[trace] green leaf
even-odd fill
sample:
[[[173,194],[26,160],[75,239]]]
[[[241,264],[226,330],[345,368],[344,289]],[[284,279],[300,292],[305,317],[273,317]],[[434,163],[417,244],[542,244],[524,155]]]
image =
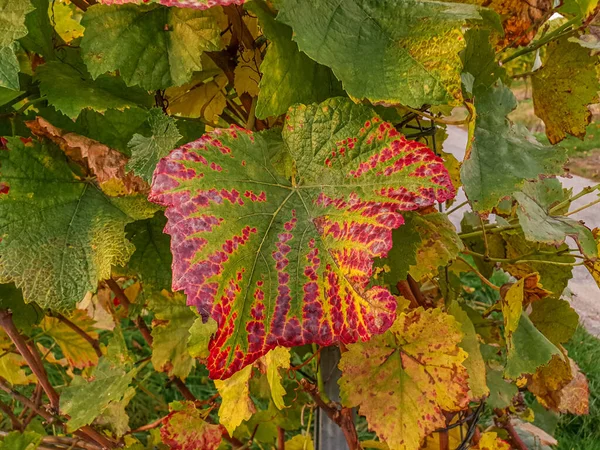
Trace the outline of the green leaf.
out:
[[[583,254],[589,258],[594,258],[598,256],[596,244],[591,231],[578,221],[565,217],[551,215],[548,209],[544,207],[531,189],[527,189],[522,192],[515,192],[514,197],[519,203],[517,214],[526,239],[530,241],[553,245],[557,247],[563,243],[567,237],[572,237],[576,242]]]
[[[131,430],[129,423],[130,418],[125,409],[136,393],[135,389],[131,387],[128,387],[120,401],[111,401],[103,412],[95,421],[100,425],[108,425],[111,429],[114,435],[119,439]]]
[[[128,372],[119,367],[115,367],[106,358],[101,358],[90,382],[76,375],[71,384],[63,389],[61,393],[60,406],[62,413],[67,414],[71,417],[67,423],[67,430],[71,432],[91,423],[97,417],[104,412],[111,402],[119,402],[127,392],[129,385],[139,370],[139,367]]]
[[[579,322],[579,316],[567,301],[554,298],[546,298],[532,304],[532,310],[529,317],[536,328],[546,336],[550,342],[556,345],[563,344],[569,341],[575,332]]]
[[[209,352],[208,348],[211,337],[217,330],[217,323],[210,317],[205,324],[200,316],[194,322],[189,331],[190,334],[187,345],[188,351],[191,357],[205,359],[209,356]]]
[[[176,377],[184,379],[188,376],[194,365],[195,361],[189,354],[187,350],[188,341],[190,337],[190,330],[197,316],[186,303],[186,298],[181,293],[171,294],[166,292],[152,296],[149,306],[155,315],[152,333],[153,340],[152,351],[152,364],[156,370],[166,372],[169,377]]]
[[[505,294],[501,302],[502,311],[504,318],[506,346],[508,354],[504,375],[511,379],[515,379],[524,374],[533,374],[539,366],[548,363],[554,354],[560,354],[560,350],[556,347],[541,333],[535,327],[523,309],[525,278],[522,278],[512,285]]]
[[[153,98],[139,88],[128,88],[120,78],[107,75],[98,76],[94,81],[86,73],[82,73],[70,65],[55,61],[50,61],[37,68],[35,77],[40,83],[40,91],[57,110],[74,119],[86,108],[90,108],[99,112],[103,112],[109,109],[121,109],[142,106],[150,106]]]
[[[545,61],[541,69],[535,71],[531,77],[532,89],[535,114],[543,120],[545,124],[546,135],[552,144],[556,144],[565,138],[567,133],[582,139],[585,135],[587,126],[591,120],[592,114],[587,107],[591,104],[598,102],[598,93],[600,86],[596,72],[597,56],[590,56],[590,50],[570,41],[566,38],[551,42],[547,47]]]
[[[49,143],[28,142],[17,138],[8,138],[8,151],[0,151],[0,180],[8,185],[8,195],[0,195],[0,279],[6,282],[12,281],[23,290],[25,301],[35,301],[43,308],[62,310],[73,308],[88,292],[96,290],[97,282],[110,276],[112,265],[124,265],[135,249],[125,236],[125,224],[147,217],[156,211],[141,197],[107,197],[93,182],[82,179],[71,169],[61,151]]]
[[[202,70],[200,59],[203,52],[220,50],[221,46],[220,28],[217,21],[218,14],[223,14],[218,7],[207,11],[184,8],[170,8],[154,5],[125,5],[111,6],[97,5],[88,9],[82,21],[85,31],[81,44],[84,60],[93,78],[97,78],[101,74],[117,70],[127,85],[139,85],[148,90],[162,89],[183,84],[190,80],[193,72]]]
[[[6,47],[12,45],[13,42],[25,36],[28,31],[25,25],[26,15],[34,9],[29,0],[0,0],[0,47]]]
[[[63,42],[54,32],[52,24],[49,15],[49,0],[31,0],[32,5],[36,8],[32,12],[28,13],[25,19],[25,24],[28,31],[27,35],[21,38],[19,42],[24,49],[30,52],[36,53],[44,57],[46,61],[56,59],[55,46],[62,46]],[[61,50],[61,59],[64,59],[64,46]],[[56,3],[58,4],[53,6],[62,5],[62,3]]]
[[[337,0],[281,0],[278,19],[291,26],[299,48],[314,60],[331,68],[350,96],[379,103],[396,104],[400,103],[418,108],[423,104],[458,104],[461,100],[461,62],[458,54],[464,47],[464,39],[461,29],[467,19],[480,18],[475,6],[464,4],[409,0],[352,0],[341,2]]]
[[[425,310],[419,308],[406,314],[402,313],[386,334],[374,337],[368,342],[348,345],[348,351],[343,353],[339,365],[342,375],[339,381],[342,403],[346,406],[358,406],[360,414],[365,416],[370,427],[393,450],[418,450],[426,436],[438,428],[444,427],[446,422],[442,411],[458,411],[468,404],[468,375],[463,363],[468,355],[458,346],[462,338],[459,325],[454,318],[438,309]]]
[[[477,114],[471,152],[461,168],[461,177],[467,197],[476,211],[490,211],[503,197],[508,196],[521,187],[526,180],[536,179],[541,175],[553,175],[562,173],[562,166],[566,159],[566,152],[562,149],[543,146],[534,140],[526,130],[513,126],[506,117],[516,106],[516,100],[510,89],[501,84],[495,87],[479,90],[475,103]]]
[[[470,395],[471,399],[480,399],[488,395],[490,391],[487,385],[485,364],[481,354],[480,345],[474,326],[469,317],[458,302],[454,302],[449,305],[448,311],[457,321],[460,325],[463,336],[462,340],[459,345],[468,355],[467,359],[462,364],[467,370],[469,377],[469,386],[471,390]]]
[[[255,1],[247,4],[246,8],[258,16],[263,31],[271,43],[260,68],[263,75],[259,85],[260,91],[256,108],[256,117],[263,118],[282,115],[292,104],[319,102],[331,97],[344,94],[340,84],[329,68],[316,63],[304,53],[299,51],[298,46],[292,39],[292,31],[290,27],[276,21],[268,6],[262,1]]]
[[[43,313],[37,305],[24,303],[22,292],[11,283],[12,284],[0,284],[0,309],[7,309],[13,311],[13,322],[18,329],[22,331],[27,331],[43,317]]]
[[[173,269],[173,290],[185,290],[189,304],[195,305],[204,317],[211,315],[220,326],[213,340],[208,365],[212,378],[225,378],[278,345],[292,346],[315,342],[325,346],[337,342],[353,342],[384,331],[395,318],[396,300],[382,287],[369,287],[373,258],[385,256],[391,246],[391,230],[402,224],[401,211],[412,210],[452,198],[455,192],[441,159],[423,144],[407,140],[369,108],[344,99],[332,99],[319,105],[297,106],[289,111],[283,129],[283,146],[275,131],[254,134],[238,128],[217,131],[174,151],[160,162],[155,173],[150,199],[167,207],[167,233],[172,235]],[[279,174],[281,151],[289,151],[289,158],[294,160],[297,174],[293,182]]]
[[[176,409],[169,413],[163,420],[163,425],[160,430],[161,439],[163,443],[168,445],[170,450],[190,450],[194,449],[209,450],[217,450],[221,442],[223,433],[220,425],[215,425],[207,423],[203,413],[195,406],[193,402],[185,402],[182,404],[178,404]]]
[[[119,151],[127,156],[131,156],[130,150],[128,144],[134,134],[138,133],[145,134],[150,132],[149,126],[147,122],[149,111],[135,107],[130,107],[123,110],[109,109],[101,113],[88,108],[83,110],[78,116],[74,127],[68,129],[91,138]]]
[[[472,84],[472,93],[482,88],[487,88],[493,86],[498,79],[505,81],[506,77],[506,69],[499,66],[496,60],[496,54],[490,43],[491,31],[480,27],[480,29],[469,29],[465,34],[466,46],[465,50],[461,53],[461,58],[463,62],[463,74],[469,74],[473,77]]]
[[[519,390],[517,386],[513,383],[504,379],[501,371],[490,369],[487,372],[487,384],[489,388],[490,394],[486,402],[489,407],[493,409],[498,408],[503,409],[511,405],[514,397],[518,394]]]
[[[140,134],[135,134],[128,144],[131,153],[131,157],[127,166],[127,170],[133,170],[135,174],[139,176],[150,183],[152,179],[152,175],[157,164],[160,159],[168,154],[182,137],[177,128],[175,119],[166,115],[160,108],[153,108],[149,114],[148,121],[151,131],[151,135],[147,137]]]
[[[170,250],[170,237],[162,232],[166,224],[166,219],[163,213],[159,211],[152,218],[128,224],[126,228],[128,238],[135,247],[135,251],[132,255],[125,269],[127,273],[134,275],[140,280],[146,293],[159,292],[164,289],[170,289],[172,281],[171,272],[172,256]]]
[[[12,431],[5,436],[0,444],[0,450],[36,450],[41,443],[43,436],[35,432],[31,431],[20,432],[18,431]]]
[[[15,54],[12,46],[8,46],[4,47],[0,47],[0,87],[1,87],[18,91],[20,87],[19,80],[19,63]]]
[[[560,350],[555,346],[541,333],[534,326],[527,315],[523,313],[520,318],[518,325],[512,336],[507,358],[507,362],[504,373],[506,377],[513,379],[517,378],[524,374],[530,374],[535,372],[537,368],[547,363],[556,354],[560,354]]]

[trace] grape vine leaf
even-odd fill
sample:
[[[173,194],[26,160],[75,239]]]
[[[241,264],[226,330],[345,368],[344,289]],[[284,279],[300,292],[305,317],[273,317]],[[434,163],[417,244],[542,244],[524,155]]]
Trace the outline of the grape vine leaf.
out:
[[[172,294],[164,291],[151,297],[149,305],[155,316],[152,331],[153,342],[152,349],[152,364],[156,370],[166,372],[169,377],[176,377],[184,379],[188,376],[194,365],[195,361],[188,353],[187,348],[191,328],[197,316],[186,303],[185,296],[179,293]]]
[[[4,47],[11,46],[13,42],[25,36],[28,31],[25,25],[26,15],[34,9],[29,0],[0,0],[0,47]]]
[[[546,298],[541,301],[533,303],[531,312],[529,316],[532,322],[539,331],[547,337],[549,341],[556,345],[564,343],[570,340],[577,328],[579,321],[579,316],[575,310],[571,307],[567,301],[555,298]]]
[[[19,44],[28,52],[36,53],[42,56],[47,62],[56,58],[55,45],[61,48],[63,43],[60,38],[54,33],[49,12],[50,7],[49,0],[30,0],[35,9],[27,14],[25,18],[25,24],[28,31],[27,35],[19,39]],[[65,57],[63,52],[60,57]]]
[[[111,402],[119,402],[127,392],[129,385],[139,370],[139,367],[127,372],[120,367],[114,365],[105,358],[101,358],[93,373],[93,379],[86,381],[80,376],[75,376],[71,384],[62,389],[60,401],[60,408],[62,413],[70,415],[70,419],[67,423],[67,430],[71,432],[89,424],[105,410]]]
[[[40,82],[40,91],[52,106],[74,120],[84,109],[89,108],[99,112],[103,112],[109,109],[121,109],[142,106],[150,106],[153,99],[148,93],[136,87],[127,87],[121,78],[108,75],[100,75],[94,80],[86,73],[81,73],[78,69],[67,64],[56,61],[50,61],[37,67],[34,78]]]
[[[513,398],[518,394],[519,390],[516,384],[510,382],[504,379],[501,371],[490,369],[488,369],[486,378],[490,393],[486,403],[492,408],[498,408],[502,409],[507,407],[512,404]]]
[[[281,22],[277,22],[266,4],[262,2],[249,2],[247,8],[258,17],[264,33],[271,43],[261,67],[262,76],[256,111],[257,117],[262,118],[282,115],[292,104],[319,102],[331,97],[344,94],[341,85],[328,67],[318,64],[298,49],[298,45],[292,40],[292,29]]]
[[[594,261],[586,260],[585,265],[596,282],[600,288],[600,259]],[[600,255],[600,228],[595,228],[592,230],[592,234],[595,240],[596,244],[596,249]]]
[[[159,292],[165,289],[170,289],[172,281],[171,271],[172,257],[170,250],[170,237],[162,232],[166,224],[166,219],[162,211],[158,211],[152,218],[134,222],[126,226],[127,238],[135,246],[135,250],[124,269],[126,273],[136,276],[142,284],[145,293]]]
[[[459,345],[468,355],[467,359],[462,363],[466,369],[469,376],[470,399],[480,399],[488,395],[490,391],[487,385],[486,378],[486,367],[481,353],[480,344],[474,326],[469,317],[458,302],[452,302],[448,308],[448,313],[452,315],[460,325],[463,337]]]
[[[600,86],[596,72],[597,58],[590,55],[590,50],[571,42],[566,37],[550,43],[547,47],[545,61],[542,67],[534,72],[531,77],[533,100],[536,115],[544,121],[546,134],[551,144],[556,144],[565,138],[567,133],[582,139],[585,135],[587,126],[591,120],[592,114],[587,107],[591,104],[599,101],[598,93]]]
[[[473,449],[476,450],[511,450],[512,448],[509,443],[500,438],[496,432],[485,432],[482,433],[478,443]]]
[[[59,146],[69,158],[86,168],[94,175],[99,186],[107,195],[116,196],[121,195],[147,192],[148,186],[142,179],[130,173],[125,173],[127,158],[121,153],[87,137],[73,133],[69,133],[54,126],[39,115],[35,120],[24,122],[34,135],[47,138]]]
[[[126,410],[127,406],[136,393],[136,390],[130,386],[127,389],[123,395],[122,399],[118,401],[111,401],[101,415],[95,419],[95,423],[102,426],[103,425],[110,427],[115,437],[120,438],[131,430],[129,423],[130,418]]]
[[[34,303],[27,304],[24,302],[22,292],[12,283],[7,284],[0,284],[0,309],[11,310],[13,314],[12,319],[15,326],[21,331],[29,332],[32,326],[41,320],[43,316],[43,313],[39,307]]]
[[[202,70],[201,56],[204,51],[218,51],[221,47],[220,28],[216,17],[223,12],[218,8],[204,10],[185,8],[168,8],[157,5],[138,5],[124,4],[115,6],[96,5],[88,10],[81,21],[86,30],[81,45],[84,60],[91,75],[95,78],[104,73],[118,70],[122,79],[129,85],[139,85],[148,90],[162,89],[183,84],[189,81],[193,72]]]
[[[324,345],[340,342],[349,343],[385,331],[395,319],[396,300],[382,287],[368,287],[374,257],[385,256],[391,246],[391,230],[403,224],[400,211],[412,210],[452,198],[456,194],[442,160],[423,144],[407,140],[368,107],[337,97],[319,105],[297,106],[289,110],[283,130],[283,145],[274,132],[253,134],[238,128],[218,130],[174,151],[160,162],[155,173],[150,199],[167,207],[167,232],[172,236],[173,270],[173,290],[185,290],[189,303],[196,306],[203,317],[212,316],[220,326],[212,341],[208,366],[212,378],[226,378],[278,345],[293,346],[314,342]],[[295,161],[297,176],[292,183],[280,174],[273,161],[281,157],[283,150]]]
[[[215,380],[215,385],[222,399],[218,412],[219,418],[219,423],[224,426],[231,436],[236,429],[244,420],[249,420],[256,411],[256,407],[250,397],[249,384],[252,373],[252,366],[247,366],[225,380]]]
[[[199,74],[195,74],[190,83],[185,84],[182,86],[170,88],[166,90],[166,96],[169,102],[168,110],[169,114],[178,115],[189,118],[203,118],[212,123],[218,123],[219,116],[223,111],[226,105],[226,97],[225,88],[228,84],[228,80],[225,74],[219,73],[213,76],[207,78],[203,72]]]
[[[554,355],[549,363],[539,368],[528,380],[527,387],[544,407],[561,413],[582,414],[589,414],[589,388],[587,379],[580,371],[576,363],[569,356],[562,355]]]
[[[350,96],[357,99],[367,99],[374,103],[397,104],[419,107],[424,104],[457,104],[462,100],[460,71],[461,63],[458,53],[464,48],[464,39],[461,29],[467,19],[479,19],[477,9],[474,5],[410,0],[353,0],[342,2],[331,0],[281,0],[278,19],[292,27],[298,47],[317,62],[331,68]]]
[[[57,318],[45,316],[40,325],[45,334],[51,337],[60,348],[64,356],[72,367],[82,369],[89,367],[95,367],[98,363],[98,357],[92,345],[79,334],[66,324]],[[94,328],[94,322],[81,310],[76,310],[67,318],[73,323],[87,334],[94,339],[98,339],[98,334]]]
[[[343,353],[339,365],[342,375],[339,381],[342,403],[347,406],[358,406],[360,414],[365,416],[369,425],[392,450],[415,450],[419,448],[425,437],[436,429],[446,426],[443,411],[458,411],[468,404],[468,375],[463,363],[468,355],[458,346],[462,338],[460,326],[453,317],[437,309],[426,310],[419,308],[406,313],[401,313],[388,332],[374,337],[368,342],[348,345],[348,351]],[[444,336],[444,340],[439,339],[440,334]]]
[[[99,3],[107,5],[120,5],[129,3],[138,4],[157,3],[169,7],[175,7],[195,9],[206,9],[218,6],[224,6],[236,4],[239,5],[243,4],[245,0],[99,0]]]
[[[314,448],[312,437],[310,433],[305,434],[307,435],[299,434],[295,435],[290,439],[285,442],[285,450],[303,450],[310,449]]]
[[[74,15],[79,15],[79,12],[73,3],[64,3],[60,2],[58,3],[54,3],[53,7],[54,19],[55,24],[54,29],[65,43],[69,43],[75,39],[82,37],[84,33],[84,29]]]
[[[554,354],[560,354],[560,350],[545,337],[532,323],[528,316],[523,310],[525,277],[512,284],[501,299],[501,306],[504,319],[506,344],[507,348],[507,362],[504,373],[507,378],[515,379],[524,374],[533,374],[539,366],[548,363]]]
[[[0,450],[36,450],[42,441],[43,436],[34,431],[13,431],[6,434],[6,435],[0,443]]]
[[[27,364],[23,357],[17,353],[13,353],[13,343],[4,330],[0,330],[0,376],[12,385],[26,385],[32,383],[36,383],[37,379],[34,374],[27,374],[24,368]],[[17,318],[17,313],[12,317]]]
[[[496,60],[496,54],[490,43],[491,31],[484,28],[466,30],[465,34],[466,46],[464,50],[461,54],[461,58],[463,62],[463,73],[471,74],[473,78],[472,92],[476,92],[481,88],[487,88],[493,86],[498,79],[506,82],[506,69],[500,66]]]
[[[8,194],[0,195],[0,281],[5,282],[13,281],[22,291],[26,302],[35,301],[43,308],[69,310],[89,292],[96,289],[97,282],[110,276],[112,265],[124,265],[134,250],[125,235],[125,224],[153,215],[156,209],[141,197],[106,197],[97,186],[74,173],[60,150],[48,142],[41,143],[18,138],[7,138],[9,151],[0,151],[0,180],[8,185]]]
[[[0,87],[18,91],[20,87],[19,80],[19,63],[15,54],[12,46],[8,46],[6,47],[0,47]]]
[[[153,172],[159,160],[170,152],[182,137],[178,130],[175,119],[166,115],[160,108],[154,108],[149,113],[148,121],[151,132],[151,136],[144,136],[140,134],[135,134],[130,141],[128,145],[131,153],[131,157],[127,165],[127,169],[132,171],[150,184]]]
[[[445,266],[457,256],[464,248],[464,246],[456,231],[455,227],[449,219],[447,215],[442,213],[431,213],[424,215],[413,215],[412,222],[420,237],[420,241],[416,254],[416,263],[410,266],[410,274],[417,280],[421,280],[429,274],[437,271],[439,267]]]
[[[580,222],[566,217],[552,215],[548,209],[542,204],[527,187],[523,191],[514,193],[515,199],[519,202],[519,206],[517,210],[517,215],[525,237],[528,241],[550,244],[557,247],[563,243],[567,237],[572,237],[576,242],[579,248],[584,255],[589,258],[594,258],[598,256],[597,247],[591,231]]]
[[[170,405],[171,412],[162,420],[162,426],[160,430],[160,435],[163,443],[169,446],[170,450],[217,450],[221,442],[223,432],[221,426],[207,423],[203,413],[195,406],[193,402],[175,402]]]
[[[237,64],[234,70],[234,88],[238,95],[242,95],[244,93],[248,93],[250,96],[255,97],[259,95],[259,85],[261,77],[260,67],[262,62],[262,54],[260,49],[256,48],[257,49],[244,49],[238,56]]]
[[[279,369],[288,369],[290,366],[290,350],[283,347],[278,347],[268,352],[264,357],[263,356],[266,369],[267,380],[271,391],[271,398],[275,406],[280,410],[285,408],[284,397],[286,393],[282,383],[282,378]]]
[[[541,175],[553,175],[562,173],[562,166],[566,160],[566,152],[562,149],[542,146],[530,136],[526,130],[513,126],[506,117],[516,106],[516,100],[510,89],[501,83],[497,86],[479,90],[475,102],[477,113],[471,151],[461,167],[461,176],[466,194],[474,209],[479,212],[488,211],[495,207],[503,197],[511,195],[527,180],[536,179]]]
[[[190,328],[189,330],[190,334],[188,341],[188,353],[194,358],[206,359],[209,355],[209,344],[211,337],[217,330],[217,323],[210,317],[206,323],[203,323],[202,317],[198,317]]]

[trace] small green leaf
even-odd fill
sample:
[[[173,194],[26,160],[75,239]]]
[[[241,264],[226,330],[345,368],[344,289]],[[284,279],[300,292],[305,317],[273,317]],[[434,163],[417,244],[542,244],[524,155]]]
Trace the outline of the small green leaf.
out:
[[[200,59],[203,52],[220,50],[222,45],[217,17],[223,12],[218,8],[204,11],[196,9],[182,8],[168,8],[157,5],[134,5],[127,4],[113,6],[97,5],[89,8],[82,21],[85,31],[81,44],[84,60],[93,78],[97,78],[101,74],[117,70],[127,85],[139,85],[148,90],[162,89],[183,84],[190,80],[193,72],[202,70]]]
[[[0,0],[0,47],[6,47],[12,45],[13,42],[25,36],[28,31],[25,25],[26,15],[34,9],[29,0]]]
[[[160,159],[168,154],[182,137],[177,128],[175,119],[164,114],[161,109],[155,108],[150,111],[148,121],[151,131],[151,135],[147,137],[139,134],[135,134],[128,144],[131,153],[131,157],[127,166],[127,170],[133,170],[135,174],[139,176],[150,184],[154,170]]]
[[[149,306],[155,315],[155,321],[152,331],[153,342],[152,351],[152,364],[156,370],[167,372],[170,377],[174,376],[184,379],[188,376],[194,365],[195,361],[189,354],[187,350],[188,341],[190,337],[190,330],[197,316],[187,304],[185,296],[179,293],[172,294],[165,292],[154,295],[151,299]]]
[[[563,243],[567,237],[572,237],[577,243],[583,254],[589,258],[594,258],[598,256],[596,244],[591,231],[578,221],[565,217],[551,215],[548,210],[542,206],[529,189],[522,192],[515,192],[514,197],[519,203],[517,214],[526,239],[530,241],[553,245],[557,247]]]
[[[556,345],[563,344],[569,341],[575,332],[579,322],[579,316],[567,301],[555,298],[546,298],[532,304],[532,310],[529,317],[537,329],[545,335],[549,341]]]
[[[213,318],[209,318],[205,324],[202,318],[198,317],[190,328],[189,330],[190,334],[187,345],[188,351],[191,357],[205,359],[209,356],[209,350],[208,348],[209,342],[212,336],[217,330],[217,325]]]
[[[504,379],[501,371],[490,369],[487,372],[486,382],[489,388],[490,394],[486,402],[489,407],[494,409],[495,408],[503,409],[512,404],[512,400],[519,392],[518,387],[513,383]]]
[[[28,304],[24,303],[22,292],[14,284],[10,283],[11,284],[0,284],[0,309],[12,310],[13,314],[13,321],[16,327],[22,331],[29,331],[32,325],[33,325],[41,320],[43,316],[43,312],[36,304],[32,303]]]
[[[36,450],[42,441],[43,436],[33,431],[28,431],[22,432],[16,431],[12,431],[5,436],[0,444],[0,450]]]
[[[18,91],[20,87],[19,80],[19,63],[15,54],[12,46],[7,46],[5,47],[0,47],[0,87]]]
[[[104,412],[111,402],[119,402],[127,392],[128,388],[139,368],[127,372],[121,368],[113,366],[107,359],[101,358],[90,382],[77,375],[70,385],[64,388],[61,393],[60,406],[62,413],[67,414],[71,417],[67,423],[67,430],[71,432],[91,423],[97,417]]]
[[[79,115],[82,110],[89,108],[99,112],[103,112],[109,109],[121,109],[142,106],[150,106],[153,98],[140,88],[128,88],[121,79],[113,76],[105,75],[100,76],[94,81],[86,73],[82,73],[70,65],[55,61],[50,61],[36,68],[36,78],[40,83],[40,91],[57,110],[74,119]]]

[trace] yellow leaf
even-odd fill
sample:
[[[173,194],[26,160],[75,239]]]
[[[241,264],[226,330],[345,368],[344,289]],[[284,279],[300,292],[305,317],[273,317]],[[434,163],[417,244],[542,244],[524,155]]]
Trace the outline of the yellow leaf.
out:
[[[169,103],[168,110],[169,114],[178,115],[191,118],[198,118],[202,117],[212,123],[217,123],[218,117],[223,111],[226,105],[226,99],[224,89],[228,82],[226,75],[217,69],[209,69],[193,76],[192,81],[181,86],[167,89],[165,95]]]
[[[0,357],[0,377],[4,378],[12,385],[24,385],[36,382],[36,378],[33,374],[27,375],[22,368],[26,363],[20,354],[10,353],[6,353]]]
[[[218,414],[220,423],[225,427],[231,436],[236,429],[243,421],[251,419],[252,414],[256,413],[256,408],[249,395],[249,383],[252,372],[252,366],[250,365],[237,372],[229,378],[224,380],[213,380],[222,400]]]
[[[50,16],[54,18],[54,29],[65,42],[68,43],[75,39],[83,36],[84,32],[84,27],[79,24],[82,16],[76,8],[71,4],[64,1],[59,1],[51,2],[49,9]]]
[[[497,433],[493,432],[486,432],[481,435],[479,442],[477,446],[473,447],[474,450],[511,450],[511,446],[507,442],[503,440],[498,437]]]
[[[261,74],[259,69],[261,62],[261,53],[259,49],[245,49],[238,58],[238,63],[234,71],[234,87],[238,94],[247,93],[253,97],[257,96],[259,92],[259,83],[261,78]]]
[[[512,335],[516,330],[520,320],[523,308],[524,288],[525,278],[522,278],[508,288],[503,297],[501,305],[504,318],[505,334],[507,345],[510,345]]]
[[[92,367],[98,365],[98,357],[91,344],[80,335],[64,323],[53,317],[46,316],[40,325],[46,334],[54,339],[71,366],[81,369],[88,367]],[[68,319],[88,334],[92,338],[97,339],[98,335],[93,327],[94,323],[83,310],[76,310]]]
[[[271,391],[271,396],[275,406],[279,409],[285,408],[285,404],[283,398],[286,393],[285,389],[282,384],[282,378],[279,369],[282,368],[286,369],[290,367],[290,352],[289,348],[283,347],[276,347],[264,356],[264,361],[266,368],[267,378]]]
[[[313,450],[313,443],[312,438],[310,434],[303,435],[299,434],[285,442],[285,450]]]

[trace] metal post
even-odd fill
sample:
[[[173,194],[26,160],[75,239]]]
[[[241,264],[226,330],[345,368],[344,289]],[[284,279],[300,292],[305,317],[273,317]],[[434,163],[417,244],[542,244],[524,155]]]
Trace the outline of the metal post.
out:
[[[329,419],[326,413],[317,408],[315,438],[315,450],[349,450],[343,433],[339,426]],[[320,362],[320,369],[322,372],[324,387],[324,391],[331,401],[340,402],[338,381],[341,375],[341,373],[337,366],[340,359],[340,354],[338,346],[321,347]]]

